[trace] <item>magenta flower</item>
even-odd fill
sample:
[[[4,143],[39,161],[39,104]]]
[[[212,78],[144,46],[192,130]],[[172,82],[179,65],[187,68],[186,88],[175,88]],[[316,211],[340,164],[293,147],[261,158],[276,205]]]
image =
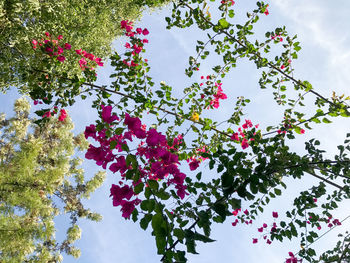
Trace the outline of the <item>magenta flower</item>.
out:
[[[247,139],[243,139],[241,145],[243,149],[245,149],[249,147],[249,144]]]
[[[107,106],[101,105],[102,111],[101,116],[104,122],[109,123],[111,123],[116,120],[120,120],[119,119],[116,115],[111,115],[112,110],[112,106],[110,105]]]
[[[130,216],[134,210],[135,208],[135,206],[133,202],[124,202],[122,205],[121,212],[122,210],[122,217],[127,218],[127,219],[131,217]]]
[[[278,212],[272,212],[272,216],[275,218],[278,218]]]
[[[63,121],[66,119],[67,115],[66,111],[63,109],[60,110],[60,115],[58,119],[58,120],[62,122]]]
[[[128,129],[134,132],[140,129],[141,129],[141,124],[142,124],[139,118],[135,117],[136,118],[130,117],[130,116],[127,112],[125,115],[125,119],[124,124],[128,126]]]
[[[189,163],[190,170],[192,171],[196,170],[199,166],[199,163],[201,163],[197,160],[193,160],[193,161]]]
[[[69,50],[71,49],[71,45],[67,43],[64,44],[64,49]]]
[[[165,143],[166,143],[166,137],[160,133],[159,133],[154,129],[150,129],[147,134],[147,136],[146,143],[150,146],[155,146],[159,144],[162,145]]]
[[[145,28],[144,30],[143,28],[142,34],[144,35],[148,35],[149,33],[149,31]]]
[[[86,139],[90,137],[95,138],[96,138],[96,126],[92,124],[91,125],[86,127],[84,133]]]
[[[66,56],[60,55],[62,56],[58,56],[57,59],[58,61],[63,62],[64,62],[66,58],[64,57]]]

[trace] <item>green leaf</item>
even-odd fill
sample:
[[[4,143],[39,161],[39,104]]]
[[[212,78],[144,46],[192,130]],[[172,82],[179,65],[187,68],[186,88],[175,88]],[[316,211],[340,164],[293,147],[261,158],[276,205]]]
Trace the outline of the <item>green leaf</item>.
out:
[[[127,151],[125,152],[129,152],[130,151],[128,145],[126,144],[122,144],[121,146],[122,150]]]
[[[226,206],[224,204],[220,203],[216,203],[215,205],[214,203],[213,209],[217,214],[221,216],[224,221],[226,217]]]
[[[324,118],[323,117],[322,122],[327,123],[328,124],[333,122],[329,120],[330,119]]]
[[[122,134],[125,128],[120,127],[115,129],[115,134],[118,135]]]
[[[148,180],[147,182],[150,188],[151,186],[151,190],[152,189],[157,191],[159,187],[159,185],[157,181],[155,180]]]
[[[183,240],[185,237],[185,235],[184,231],[179,228],[175,228],[173,231],[174,236],[176,236],[179,240]]]
[[[274,191],[275,194],[279,196],[280,194],[281,196],[281,190],[277,188],[275,188]]]
[[[152,215],[150,214],[146,214],[140,221],[140,227],[144,230],[146,230],[147,229],[149,224],[152,219]]]
[[[118,142],[114,140],[110,142],[110,147],[111,151],[113,148],[114,150]]]
[[[229,28],[230,24],[226,21],[227,20],[223,18],[218,21],[218,22],[221,28],[224,29],[225,29]]]
[[[201,241],[205,243],[213,242],[216,241],[206,236],[196,232],[194,234],[194,239],[197,240]]]
[[[137,194],[141,193],[143,191],[144,185],[142,182],[138,184],[134,187],[134,193]]]

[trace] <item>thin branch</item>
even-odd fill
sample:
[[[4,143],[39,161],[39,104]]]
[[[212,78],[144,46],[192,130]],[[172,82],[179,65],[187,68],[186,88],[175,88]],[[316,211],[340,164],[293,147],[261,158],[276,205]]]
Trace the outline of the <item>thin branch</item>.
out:
[[[270,62],[268,64],[270,68],[271,68],[277,71],[287,78],[291,80],[296,84],[300,86],[301,86],[307,90],[309,88],[301,82],[297,80],[293,77],[287,74],[279,68],[274,65]],[[241,46],[247,49],[247,46],[245,45],[239,40],[234,37],[226,31],[222,29],[219,29],[219,31],[226,35],[229,39],[237,43]],[[311,88],[310,92],[334,106],[334,103],[330,101],[315,91],[314,92]],[[215,26],[214,24],[203,16],[201,12],[199,12],[199,14],[203,20],[204,20],[213,27]],[[192,11],[194,11],[194,9],[188,5],[188,4],[181,1],[179,3],[186,7]],[[261,60],[263,59],[259,53],[254,52],[254,56],[255,55]]]

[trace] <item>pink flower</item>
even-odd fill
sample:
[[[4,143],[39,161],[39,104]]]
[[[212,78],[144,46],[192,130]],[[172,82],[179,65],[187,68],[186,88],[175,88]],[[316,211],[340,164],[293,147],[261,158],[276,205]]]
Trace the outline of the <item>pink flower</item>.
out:
[[[142,29],[141,28],[137,28],[136,31],[138,34],[142,34]]]
[[[179,184],[174,187],[177,189],[177,195],[182,199],[184,199],[185,195],[190,195],[185,191],[187,187],[183,185],[179,185]]]
[[[38,44],[37,40],[35,40],[33,39],[31,43],[35,46]]]
[[[302,128],[300,131],[301,134],[304,134],[305,132],[304,128],[303,130]]]
[[[79,60],[79,65],[83,71],[86,67],[84,66],[87,64],[87,60],[86,62],[85,58],[83,58]]]
[[[82,49],[78,49],[80,50],[75,50],[75,52],[79,55],[83,54],[82,53]]]
[[[43,118],[46,118],[44,117],[49,118],[52,116],[50,111],[48,111],[43,114]]]
[[[48,47],[46,47],[45,50],[47,53],[52,53],[53,52],[52,48]]]
[[[241,145],[243,149],[245,149],[249,147],[249,144],[247,139],[243,139]]]
[[[236,226],[238,223],[239,222],[237,218],[232,224],[232,226]]]
[[[92,124],[91,125],[86,127],[84,133],[86,139],[90,138],[88,137],[96,138],[96,126]]]
[[[64,49],[69,50],[71,49],[71,45],[69,43],[65,43],[64,45]]]
[[[143,28],[142,34],[144,35],[148,35],[149,33],[149,31],[145,28],[144,30]]]
[[[64,57],[66,56],[58,56],[57,59],[58,61],[63,62],[64,62],[66,58]]]
[[[241,208],[237,208],[239,209],[236,209],[231,213],[235,216],[237,216],[238,212],[242,211],[241,210]]]
[[[65,110],[63,109],[60,110],[60,115],[58,119],[60,120],[58,121],[62,121],[61,122],[65,120],[67,116],[67,114]]]
[[[147,134],[147,137],[146,142],[148,145],[152,147],[158,145],[164,145],[166,142],[166,137],[159,132],[156,131],[156,129],[150,129]]]
[[[239,137],[238,133],[234,133],[231,137],[231,139],[235,141],[239,141]]]
[[[190,169],[192,171],[196,170],[199,166],[199,163],[201,163],[197,160],[193,160],[193,161],[189,163]]]
[[[62,47],[58,46],[58,54],[62,54],[64,51]]]
[[[60,40],[64,39],[63,38],[62,34],[61,36],[60,34],[57,39]]]
[[[267,9],[269,5],[267,5],[265,10],[264,13],[265,15],[269,15],[269,13],[268,9]]]
[[[141,128],[141,122],[139,118],[135,117],[136,118],[130,117],[131,116],[127,113],[126,112],[125,117],[124,124],[127,125],[129,130],[133,131],[137,130]]]
[[[257,238],[253,238],[253,244],[254,244],[258,243],[258,239]]]
[[[245,215],[248,215],[249,213],[247,209],[243,212]]]
[[[130,218],[130,216],[134,210],[135,208],[135,206],[133,202],[124,202],[122,205],[121,212],[122,210],[122,217],[126,218]]]
[[[278,218],[278,212],[272,212],[272,216],[275,218]]]
[[[261,228],[258,228],[258,232],[263,232],[263,227],[259,227]]]
[[[45,35],[48,37],[50,37],[50,34],[47,32],[45,32]]]
[[[142,42],[145,43],[149,43],[148,39],[143,39]]]
[[[265,222],[263,225],[263,228],[267,228],[267,224]]]
[[[101,115],[102,118],[104,122],[109,123],[111,123],[116,120],[120,120],[119,119],[116,115],[113,115],[111,114],[112,110],[112,106],[110,105],[107,106],[101,105],[102,110]]]
[[[103,60],[100,58],[96,57],[95,59],[95,63],[96,62],[98,66],[103,66],[104,65],[101,61]]]

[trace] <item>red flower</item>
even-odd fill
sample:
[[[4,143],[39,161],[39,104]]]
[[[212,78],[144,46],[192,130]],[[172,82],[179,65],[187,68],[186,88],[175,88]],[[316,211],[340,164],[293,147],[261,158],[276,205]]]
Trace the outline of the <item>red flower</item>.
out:
[[[278,218],[278,212],[272,212],[272,216],[275,218]]]

